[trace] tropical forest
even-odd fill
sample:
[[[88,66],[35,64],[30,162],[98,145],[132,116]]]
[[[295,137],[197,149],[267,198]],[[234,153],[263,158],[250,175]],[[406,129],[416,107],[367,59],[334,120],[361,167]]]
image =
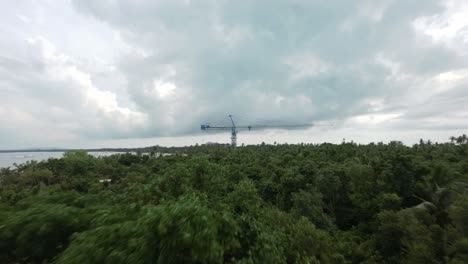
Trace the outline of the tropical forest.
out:
[[[360,144],[352,142],[312,144],[262,144],[232,148],[218,144],[175,148],[154,147],[131,153],[94,157],[83,151],[69,151],[63,157],[16,165],[0,170],[0,263],[239,263],[441,263],[460,264],[468,262],[468,140],[464,134],[443,144],[423,140],[409,147],[399,142]]]

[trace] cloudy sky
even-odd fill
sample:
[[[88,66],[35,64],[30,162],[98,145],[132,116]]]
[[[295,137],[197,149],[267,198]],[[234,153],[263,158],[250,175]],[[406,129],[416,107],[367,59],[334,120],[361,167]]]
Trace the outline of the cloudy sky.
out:
[[[342,0],[338,1],[300,0],[279,1],[177,0],[22,0],[10,1],[2,0],[0,7],[0,149],[32,147],[81,147],[167,145],[187,145],[212,141],[229,142],[229,134],[207,134],[199,131],[200,123],[225,121],[228,114],[234,114],[241,123],[281,122],[322,124],[309,129],[289,131],[273,130],[239,133],[239,143],[280,142],[339,142],[344,138],[360,142],[399,140],[410,144],[422,138],[442,141],[468,131],[468,0]]]

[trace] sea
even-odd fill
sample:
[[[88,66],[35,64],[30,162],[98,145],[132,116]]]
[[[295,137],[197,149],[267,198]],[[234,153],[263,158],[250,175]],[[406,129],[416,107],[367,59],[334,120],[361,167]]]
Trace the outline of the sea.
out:
[[[13,167],[15,163],[20,164],[33,160],[38,161],[46,160],[50,158],[61,158],[65,152],[14,152],[10,153],[0,153],[0,168]],[[111,152],[102,151],[98,152],[89,152],[87,153],[96,157],[103,156],[107,156],[115,154],[119,154],[119,152]]]

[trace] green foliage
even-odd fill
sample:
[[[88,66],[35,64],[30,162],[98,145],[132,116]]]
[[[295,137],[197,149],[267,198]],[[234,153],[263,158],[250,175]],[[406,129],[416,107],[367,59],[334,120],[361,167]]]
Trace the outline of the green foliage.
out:
[[[358,145],[353,143],[310,145],[267,145],[239,147],[234,153],[220,145],[170,149],[171,155],[158,155],[162,147],[148,148],[153,153],[123,154],[96,158],[82,151],[68,153],[62,158],[24,164],[0,171],[0,259],[7,263],[468,263],[468,153],[466,139],[453,137],[453,143],[440,144],[422,141],[417,145],[407,147],[398,142]]]
[[[394,211],[384,211],[379,213],[378,218],[379,226],[375,236],[377,249],[388,263],[437,263],[435,253],[435,248],[434,241],[431,236],[431,231],[429,227],[421,223],[412,209],[407,209],[396,212]]]
[[[156,206],[147,206],[134,210],[134,218],[109,224],[101,225],[93,229],[75,235],[71,244],[59,258],[59,262],[64,263],[185,263],[191,262],[196,263],[222,263],[226,253],[240,245],[236,239],[237,229],[235,223],[228,214],[219,214],[215,211],[208,208],[195,196],[188,196],[176,201],[170,202]],[[112,213],[118,215],[118,211]]]
[[[19,260],[37,262],[54,258],[59,252],[68,246],[68,240],[71,235],[76,232],[83,231],[87,223],[86,219],[83,218],[78,208],[63,205],[43,204],[36,204],[35,206],[23,210],[8,212],[2,215],[3,220],[0,221],[0,258],[6,260]]]

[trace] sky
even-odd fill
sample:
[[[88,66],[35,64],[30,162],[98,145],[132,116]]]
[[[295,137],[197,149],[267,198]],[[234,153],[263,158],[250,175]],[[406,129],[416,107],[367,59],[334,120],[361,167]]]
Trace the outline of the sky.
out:
[[[159,145],[176,146],[230,141],[229,133],[200,132],[200,123],[222,124],[228,121],[227,115],[233,114],[238,124],[317,124],[306,129],[287,130],[273,129],[239,133],[238,144],[274,143],[310,143],[352,141],[362,143],[396,140],[412,145],[422,138],[442,142],[466,132],[468,127],[468,0],[339,0],[332,1],[310,0],[260,0],[256,1],[200,0],[25,0],[7,1],[0,1],[0,149],[39,147],[125,147]]]

